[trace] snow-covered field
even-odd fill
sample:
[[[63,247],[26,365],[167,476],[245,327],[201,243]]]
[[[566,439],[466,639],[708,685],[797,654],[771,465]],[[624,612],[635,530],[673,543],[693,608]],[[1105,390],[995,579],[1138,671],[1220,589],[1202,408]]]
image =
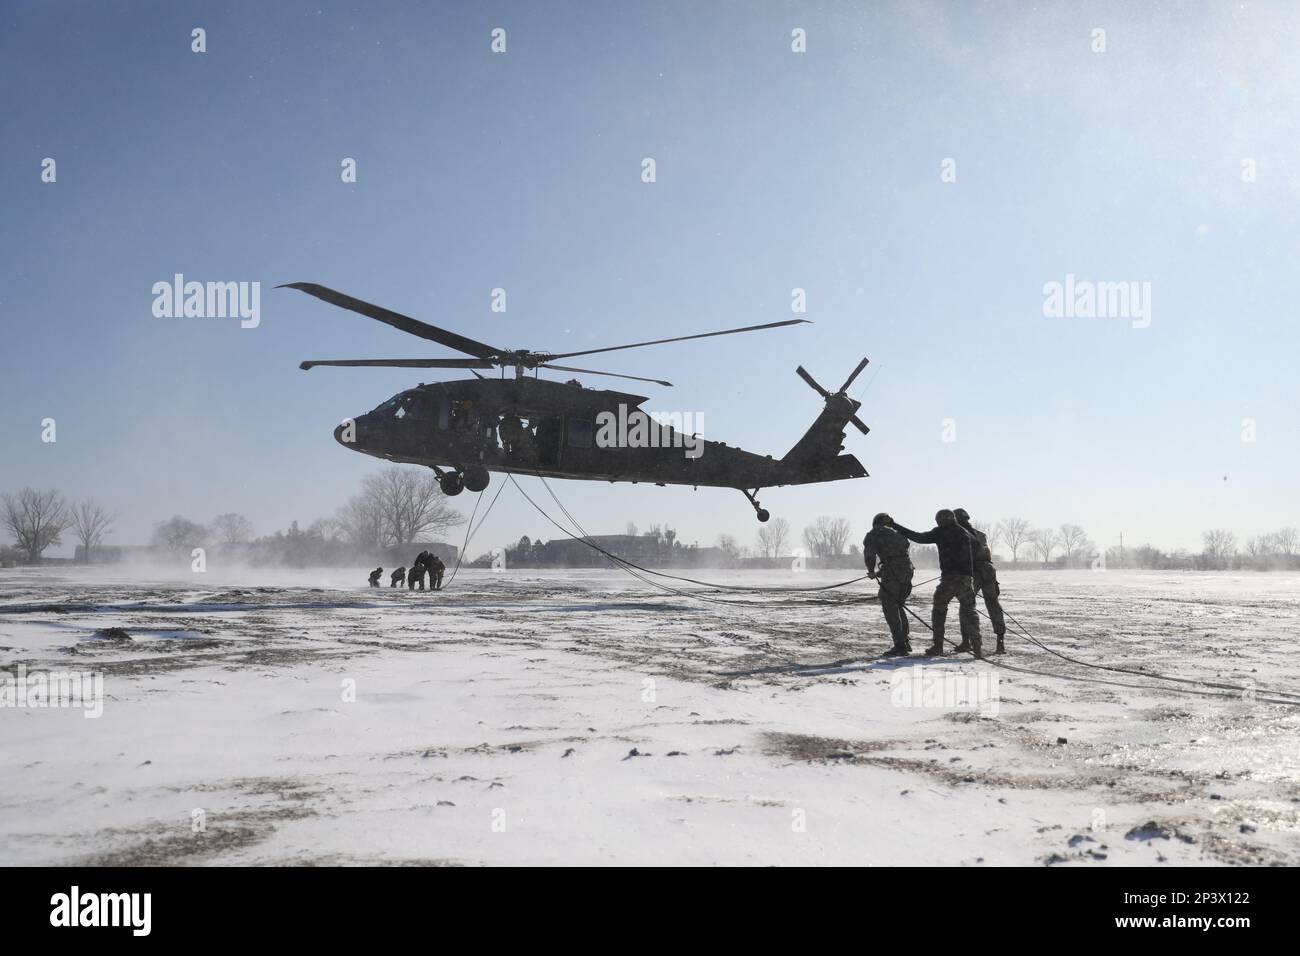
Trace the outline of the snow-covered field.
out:
[[[1300,707],[1267,702],[1272,691],[1300,695],[1300,575],[1106,572],[1002,572],[1006,608],[1039,638],[1071,657],[1255,689],[1218,690],[1096,670],[1056,658],[1012,635],[1005,663],[873,659],[889,645],[881,614],[864,587],[798,594],[709,592],[711,602],[660,592],[618,571],[463,571],[441,594],[359,588],[367,572],[247,572],[166,579],[100,570],[0,570],[0,668],[101,671],[105,700],[97,720],[76,709],[0,708],[0,863],[206,864],[433,863],[464,864],[1021,864],[1104,865],[1300,863]],[[990,694],[985,711],[907,705],[896,682],[941,689],[963,674]],[[842,571],[792,574],[704,571],[695,576],[736,584],[810,587],[854,576]],[[928,619],[929,586],[919,587],[913,608]],[[95,636],[116,626],[130,639]]]

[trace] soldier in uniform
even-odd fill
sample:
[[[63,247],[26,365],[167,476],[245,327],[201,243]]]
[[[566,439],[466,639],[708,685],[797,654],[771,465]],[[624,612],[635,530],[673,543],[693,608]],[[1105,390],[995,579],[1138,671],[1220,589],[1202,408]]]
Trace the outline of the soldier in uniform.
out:
[[[419,589],[424,591],[425,587],[424,577],[426,572],[424,560],[424,553],[422,552],[414,561],[407,575],[407,584],[409,590]]]
[[[909,541],[889,524],[893,521],[887,513],[880,513],[874,517],[871,530],[863,540],[863,554],[868,576],[877,581],[881,606],[893,640],[893,646],[883,656],[902,656],[912,652],[909,636],[910,630],[908,615],[903,604],[911,592],[914,569],[909,556]]]
[[[941,579],[934,593],[932,613],[933,644],[925,653],[929,656],[944,656],[943,641],[948,607],[955,596],[959,602],[959,617],[964,646],[968,645],[976,659],[982,657],[982,645],[973,587],[973,537],[957,523],[954,512],[943,508],[935,515],[936,527],[927,532],[917,532],[892,522],[892,526],[912,542],[938,545]]]
[[[975,537],[973,556],[973,589],[978,594],[982,591],[985,605],[996,636],[996,654],[1005,654],[1004,641],[1006,626],[999,598],[1000,588],[986,534],[972,526],[968,512],[959,507],[954,512],[959,525]],[[957,651],[969,650],[964,641]]]
[[[405,582],[406,568],[403,566],[395,570],[390,577],[390,588],[394,588],[403,586]]]
[[[430,566],[431,584],[434,590],[441,590],[443,583],[443,578],[446,568],[445,564],[437,555],[430,555],[431,564]]]
[[[379,587],[379,580],[383,572],[382,567],[379,567],[370,573],[368,581],[370,587]]]

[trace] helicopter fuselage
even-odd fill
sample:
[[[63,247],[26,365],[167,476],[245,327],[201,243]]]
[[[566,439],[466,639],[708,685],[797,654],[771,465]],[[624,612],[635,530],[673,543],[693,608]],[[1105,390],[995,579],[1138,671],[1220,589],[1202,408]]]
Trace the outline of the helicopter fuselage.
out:
[[[752,489],[865,476],[866,472],[852,455],[838,455],[844,422],[858,407],[847,399],[842,407],[824,411],[803,441],[782,460],[677,431],[639,409],[646,397],[523,376],[461,380],[426,384],[399,393],[370,412],[343,423],[335,432],[336,439],[347,448],[387,460],[467,473],[476,470],[576,479]],[[796,454],[802,445],[817,445],[816,454]],[[824,454],[828,441],[835,442],[835,454]]]

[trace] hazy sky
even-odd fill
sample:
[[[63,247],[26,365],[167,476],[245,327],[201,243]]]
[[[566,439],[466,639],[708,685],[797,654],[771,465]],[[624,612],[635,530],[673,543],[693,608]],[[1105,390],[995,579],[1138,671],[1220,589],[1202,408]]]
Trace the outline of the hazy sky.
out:
[[[453,353],[274,284],[312,280],[493,343],[556,352],[791,318],[791,289],[805,288],[812,325],[590,358],[591,367],[671,379],[644,407],[703,415],[704,436],[779,457],[796,441],[822,406],[794,366],[836,388],[863,354],[873,362],[854,390],[872,434],[847,438],[871,478],[763,492],[763,504],[798,529],[820,513],[850,516],[858,541],[876,510],[925,527],[937,507],[962,505],[985,521],[1018,514],[1040,525],[1080,522],[1096,540],[1198,547],[1202,528],[1228,526],[1244,537],[1300,521],[1297,260],[1300,199],[1300,9],[1293,4],[486,3],[9,3],[0,8],[0,138],[1,490],[55,485],[73,499],[93,495],[121,513],[110,543],[143,543],[159,518],[244,511],[262,533],[331,514],[380,462],[338,447],[332,427],[435,372],[296,368],[303,358],[440,356]],[[752,543],[759,525],[737,491],[557,482],[554,488],[592,533],[665,521],[704,545],[724,531]],[[178,272],[195,281],[261,281],[261,320],[154,318],[151,287]],[[1123,318],[1044,317],[1044,285],[1066,279],[1151,283],[1149,328]],[[509,488],[470,552],[554,530]],[[342,158],[358,161],[358,183],[341,182]],[[492,288],[507,289],[508,312],[490,311]],[[192,28],[206,29],[207,53],[191,52]],[[657,183],[641,182],[642,158],[656,159]],[[490,51],[494,27],[506,29],[507,53]],[[41,442],[43,418],[56,419],[57,442]],[[57,182],[40,181],[45,157],[57,160]],[[806,30],[807,53],[791,52],[793,29]]]

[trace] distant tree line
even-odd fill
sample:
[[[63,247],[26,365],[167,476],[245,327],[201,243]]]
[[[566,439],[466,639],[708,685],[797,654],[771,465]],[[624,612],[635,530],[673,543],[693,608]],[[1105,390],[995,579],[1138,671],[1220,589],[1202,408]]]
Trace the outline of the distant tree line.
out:
[[[150,542],[153,552],[182,556],[201,546],[258,566],[344,566],[367,562],[389,551],[440,538],[465,520],[449,504],[432,473],[392,466],[365,477],[359,491],[330,517],[315,520],[303,530],[295,520],[288,529],[259,537],[249,519],[233,511],[217,515],[206,526],[179,514],[157,523]],[[1100,550],[1079,524],[1039,527],[1017,516],[974,526],[987,534],[990,548],[1004,547],[1015,566],[1214,570],[1300,569],[1300,532],[1290,526],[1238,542],[1236,534],[1223,528],[1203,531],[1201,551],[1163,551],[1149,544]],[[676,530],[657,523],[642,533],[629,521],[623,535],[598,536],[614,553],[642,564],[784,567],[800,557],[815,566],[853,567],[862,561],[849,519],[822,515],[801,530],[798,545],[788,521],[778,516],[760,526],[754,546],[743,546],[732,534],[719,535],[713,547],[683,544]],[[0,549],[0,564],[39,564],[46,549],[62,544],[63,536],[71,535],[80,561],[101,559],[117,516],[92,499],[69,503],[58,490],[25,488],[0,495],[0,528],[11,536],[13,545]],[[508,567],[579,566],[604,560],[586,546],[567,538],[547,542],[524,537],[504,551]],[[912,545],[912,561],[919,567],[937,567],[935,547]],[[491,554],[481,556],[475,564],[491,564]]]
[[[436,539],[464,521],[442,494],[435,475],[393,466],[365,477],[361,489],[330,517],[318,519],[302,530],[295,520],[288,529],[259,537],[249,519],[235,512],[220,513],[205,525],[180,514],[156,523],[148,549],[155,554],[187,557],[197,547],[258,566],[345,566],[369,561],[391,549]],[[73,533],[79,560],[87,563],[123,553],[121,548],[108,549],[102,544],[116,517],[91,499],[70,505],[58,491],[25,488],[17,493],[0,495],[0,526],[14,538],[14,547],[0,557],[6,563],[40,564],[47,548],[61,545],[64,534]]]

